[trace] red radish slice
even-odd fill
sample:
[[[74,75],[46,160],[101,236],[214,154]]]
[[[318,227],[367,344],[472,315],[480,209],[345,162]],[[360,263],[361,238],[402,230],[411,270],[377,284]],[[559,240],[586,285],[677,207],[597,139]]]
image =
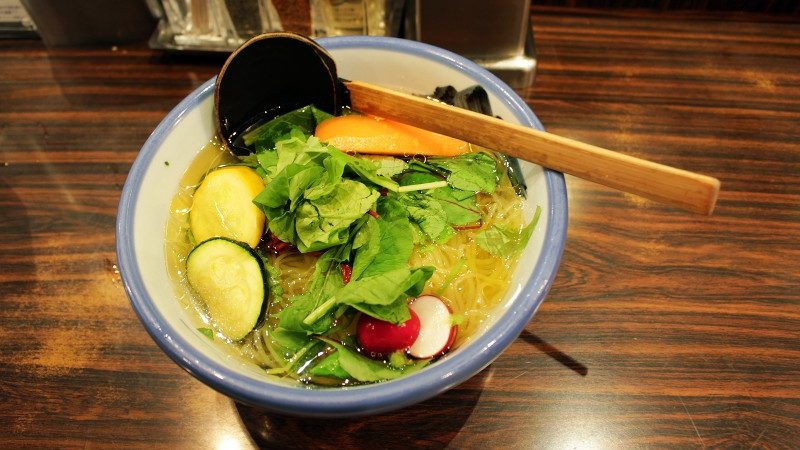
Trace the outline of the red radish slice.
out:
[[[415,358],[424,359],[430,358],[440,355],[449,349],[455,339],[457,327],[452,325],[452,313],[447,305],[438,297],[430,295],[425,295],[417,298],[409,304],[410,310],[418,315],[420,320],[420,329],[419,336],[409,349],[409,354]]]
[[[362,314],[357,325],[357,338],[362,348],[372,357],[380,358],[393,352],[406,349],[417,340],[420,330],[420,319],[414,311],[410,309],[411,319],[399,325]]]

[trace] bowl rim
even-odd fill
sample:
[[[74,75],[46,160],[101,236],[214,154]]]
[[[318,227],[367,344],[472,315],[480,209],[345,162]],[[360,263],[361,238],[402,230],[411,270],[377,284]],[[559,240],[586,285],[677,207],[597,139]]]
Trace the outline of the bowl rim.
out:
[[[197,88],[168,113],[145,142],[131,168],[121,195],[116,226],[116,248],[118,265],[124,288],[132,306],[146,330],[165,353],[189,373],[213,388],[239,401],[278,412],[301,416],[328,417],[359,416],[390,411],[423,401],[466,381],[494,361],[521,333],[544,299],[556,275],[565,243],[568,211],[566,187],[563,174],[544,168],[545,180],[548,192],[547,227],[540,257],[514,303],[497,320],[494,324],[455,357],[443,360],[419,372],[395,380],[369,385],[338,388],[307,388],[269,383],[254,379],[216,362],[194,349],[164,318],[149,295],[137,265],[132,232],[139,188],[150,162],[167,136],[185,115],[213,93],[215,77]],[[423,43],[398,38],[366,36],[345,36],[318,39],[318,43],[328,50],[347,49],[381,49],[395,51],[434,60],[466,73],[503,102],[523,125],[543,129],[537,117],[515,92],[491,73],[472,62],[449,51]]]

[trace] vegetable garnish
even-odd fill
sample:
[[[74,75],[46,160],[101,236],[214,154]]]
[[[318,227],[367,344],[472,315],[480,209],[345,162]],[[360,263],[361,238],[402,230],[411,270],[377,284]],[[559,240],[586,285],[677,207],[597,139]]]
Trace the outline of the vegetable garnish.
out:
[[[260,177],[250,168],[242,166],[225,166],[210,172],[203,180],[195,193],[191,210],[189,216],[191,231],[195,239],[202,242],[212,237],[223,237],[247,243],[250,247],[255,248],[261,239],[264,227],[265,215],[249,201],[265,187]]]
[[[264,268],[261,260],[247,244],[233,241],[225,238],[216,237],[203,242],[193,249],[187,258],[187,279],[204,303],[210,316],[224,336],[233,341],[241,339],[254,328],[262,314],[264,302],[267,294],[264,278]]]
[[[407,159],[346,154],[336,141],[367,122],[366,137],[382,144],[401,135],[419,145],[464,145],[398,124],[356,115],[333,118],[309,105],[248,130],[241,139],[253,153],[240,157],[240,163],[210,171],[195,194],[194,217],[188,235],[201,241],[188,256],[187,279],[202,301],[213,328],[199,330],[227,338],[274,375],[325,384],[366,383],[393,379],[420,369],[448,351],[465,316],[453,313],[441,298],[424,294],[437,260],[419,264],[419,255],[452,241],[454,246],[466,240],[496,256],[513,256],[526,245],[538,217],[520,231],[498,224],[489,213],[503,169],[498,159],[489,152],[466,153],[447,158]],[[437,295],[462,281],[462,274],[474,269],[474,257],[457,257],[442,265],[436,279]],[[293,269],[292,257],[303,261],[302,290],[285,283]],[[207,217],[214,217],[218,228],[237,230],[226,239],[216,237]],[[394,137],[375,134],[387,128]],[[254,210],[261,220],[246,220]],[[507,183],[504,195],[514,195]],[[236,197],[232,204],[226,204],[228,196]]]
[[[448,350],[454,341],[458,327],[453,323],[451,310],[440,298],[431,295],[424,295],[413,300],[410,305],[411,309],[419,316],[420,320],[419,336],[409,349],[409,354],[417,358],[424,359],[436,357]]]
[[[344,262],[340,264],[341,273],[342,275],[342,280],[344,284],[345,284],[349,283],[352,275],[352,268],[348,263]]]
[[[518,253],[525,248],[539,219],[541,212],[541,207],[537,206],[533,217],[529,224],[518,231],[511,230],[506,228],[495,225],[488,229],[483,231],[477,235],[477,242],[479,246],[488,252],[496,256],[510,256]]]
[[[202,334],[208,338],[212,340],[213,340],[214,334],[213,330],[209,328],[205,327],[200,327],[196,329]]]
[[[470,152],[469,144],[463,141],[390,120],[376,117],[351,114],[328,119],[318,124],[315,134],[320,140],[348,153],[371,154],[404,154],[409,156],[418,155],[441,155],[454,156]]]
[[[394,379],[418,370],[427,365],[429,361],[421,361],[417,363],[403,366],[397,368],[388,364],[368,358],[341,344],[326,338],[320,338],[337,351],[321,363],[312,373],[319,376],[332,376],[340,378],[347,378],[351,377],[358,381],[365,382],[373,382]]]
[[[461,257],[455,265],[451,268],[440,287],[436,292],[437,295],[441,295],[450,285],[459,274],[465,266],[467,261],[467,257]]]
[[[407,350],[418,338],[420,331],[420,320],[416,313],[411,308],[410,312],[411,318],[400,324],[396,324],[380,320],[365,314],[360,317],[357,327],[357,338],[360,345],[369,356],[382,358],[394,352]]]

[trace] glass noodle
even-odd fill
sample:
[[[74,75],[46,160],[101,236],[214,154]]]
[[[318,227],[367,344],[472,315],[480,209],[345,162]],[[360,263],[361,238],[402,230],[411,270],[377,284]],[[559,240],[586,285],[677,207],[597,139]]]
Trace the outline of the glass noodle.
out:
[[[437,295],[449,306],[460,322],[454,348],[463,345],[479,332],[492,310],[503,298],[508,290],[511,276],[517,261],[517,253],[502,257],[493,256],[478,245],[476,239],[477,232],[495,225],[517,230],[524,226],[522,218],[524,199],[517,195],[505,173],[501,173],[499,185],[492,195],[478,194],[477,202],[483,216],[480,228],[461,229],[445,243],[416,245],[409,263],[409,267],[432,266],[436,268],[423,293]],[[177,297],[181,304],[196,321],[195,325],[210,334],[213,324],[202,301],[194,294],[186,279],[185,266],[187,256],[196,243],[191,236],[188,216],[194,192],[205,174],[218,166],[238,162],[225,149],[223,144],[214,137],[199,153],[181,180],[170,207],[170,216],[166,227],[165,246],[169,274],[174,284]],[[268,261],[280,274],[280,286],[283,291],[282,302],[276,302],[271,289],[268,301],[267,320],[240,341],[231,342],[219,333],[213,335],[214,343],[242,360],[254,363],[271,373],[280,376],[289,376],[298,371],[286,372],[269,344],[269,329],[275,326],[274,317],[285,304],[286,300],[303,292],[312,276],[318,255],[289,252],[276,255],[269,254]],[[326,384],[325,380],[308,380],[301,380]],[[351,330],[354,324],[344,324]]]

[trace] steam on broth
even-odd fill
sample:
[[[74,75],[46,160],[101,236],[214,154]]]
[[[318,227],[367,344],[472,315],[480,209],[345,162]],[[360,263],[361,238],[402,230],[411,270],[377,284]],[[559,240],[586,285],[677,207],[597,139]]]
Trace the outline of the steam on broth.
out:
[[[165,242],[168,270],[181,305],[197,320],[196,327],[241,360],[254,363],[273,376],[288,377],[310,385],[335,386],[383,381],[416,371],[477,335],[492,310],[505,296],[520,252],[535,227],[536,217],[528,224],[523,222],[524,199],[517,194],[498,159],[484,150],[454,160],[351,157],[334,150],[331,156],[323,143],[300,135],[296,128],[282,126],[271,133],[249,158],[232,157],[216,137],[203,148],[184,175],[171,204]],[[324,186],[324,180],[333,173],[366,186],[368,209],[342,229],[325,236],[337,244],[305,240],[295,232],[292,241],[276,237],[284,231],[269,222],[278,221],[295,206],[288,199],[282,214],[262,191],[254,201],[267,216],[263,237],[253,249],[228,235],[220,245],[242,250],[242,258],[253,257],[262,266],[267,288],[264,308],[245,326],[246,334],[232,338],[211,294],[199,295],[198,284],[187,272],[187,260],[205,249],[213,238],[200,242],[195,241],[190,214],[198,187],[213,171],[244,164],[269,183],[285,183],[285,189],[298,191],[297,182],[275,174],[293,164],[295,174],[302,173],[302,165],[326,158],[330,159],[306,182],[307,199],[323,198],[341,185]],[[402,283],[410,284],[397,301],[373,299],[373,303],[359,303],[356,287],[363,287],[366,298],[382,293],[380,281],[393,288]],[[445,209],[446,227],[434,228],[425,210]],[[410,256],[381,273],[382,257],[401,255],[408,247]],[[212,270],[200,265],[196,277],[224,278],[228,275],[208,275]],[[322,228],[340,219],[340,210],[315,226]],[[491,192],[478,192],[486,176],[491,169]],[[219,292],[230,292],[238,283],[225,280]],[[307,223],[297,217],[289,228],[300,229]],[[344,169],[331,169],[337,160],[350,162]],[[297,313],[303,301],[314,307]],[[457,188],[471,185],[477,182],[475,192]],[[350,182],[346,189],[364,189]],[[193,258],[205,264],[207,256]],[[314,294],[320,297],[314,302],[307,299]],[[351,213],[353,208],[342,206],[344,212]],[[364,168],[378,168],[365,175]],[[454,181],[454,173],[464,179]],[[335,241],[346,234],[344,242]],[[369,253],[376,253],[363,263]]]

